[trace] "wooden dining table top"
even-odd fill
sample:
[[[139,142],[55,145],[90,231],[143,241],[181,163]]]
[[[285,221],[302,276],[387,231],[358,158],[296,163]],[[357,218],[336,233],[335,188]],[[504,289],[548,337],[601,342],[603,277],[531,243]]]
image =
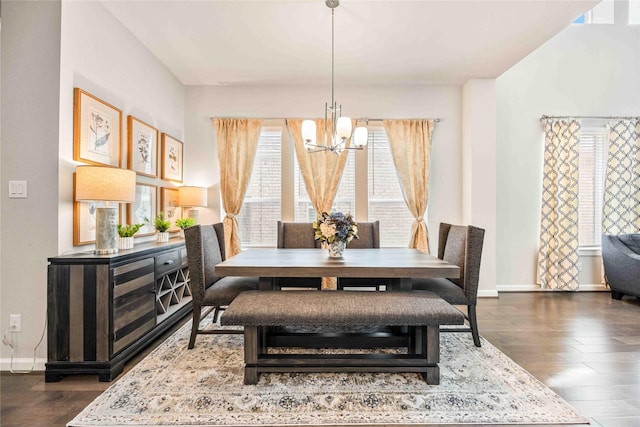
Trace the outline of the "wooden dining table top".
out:
[[[342,258],[330,258],[325,249],[250,248],[216,265],[215,270],[216,276],[298,277],[325,277],[329,276],[346,277],[403,278],[460,278],[460,270],[458,266],[446,262],[432,255],[424,253],[416,249],[402,248],[345,249]]]

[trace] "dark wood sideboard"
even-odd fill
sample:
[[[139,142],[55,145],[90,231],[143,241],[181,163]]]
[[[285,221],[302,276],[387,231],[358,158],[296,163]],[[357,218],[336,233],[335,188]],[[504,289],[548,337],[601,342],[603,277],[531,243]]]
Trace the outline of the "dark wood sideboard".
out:
[[[172,239],[167,243],[145,242],[113,255],[96,255],[91,252],[78,253],[49,258],[47,299],[48,343],[48,361],[45,367],[45,382],[54,382],[69,374],[98,374],[99,381],[111,381],[121,372],[126,361],[191,311],[191,294],[186,249],[183,239]]]

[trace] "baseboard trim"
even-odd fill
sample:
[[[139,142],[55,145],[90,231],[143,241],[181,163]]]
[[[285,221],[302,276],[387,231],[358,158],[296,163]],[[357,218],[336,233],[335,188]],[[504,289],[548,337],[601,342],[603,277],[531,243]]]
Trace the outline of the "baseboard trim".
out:
[[[496,290],[478,290],[478,297],[481,298],[497,298],[499,297],[497,288]]]
[[[45,364],[48,360],[45,358],[36,358],[34,363],[34,358],[13,358],[13,366],[10,358],[2,358],[0,361],[0,370],[4,372],[9,372],[13,370],[15,373],[38,372],[45,372]]]
[[[525,285],[497,285],[497,292],[554,292],[554,290],[546,289],[541,288],[539,285],[533,284],[529,284]],[[607,291],[611,290],[603,284],[580,284],[577,292]]]

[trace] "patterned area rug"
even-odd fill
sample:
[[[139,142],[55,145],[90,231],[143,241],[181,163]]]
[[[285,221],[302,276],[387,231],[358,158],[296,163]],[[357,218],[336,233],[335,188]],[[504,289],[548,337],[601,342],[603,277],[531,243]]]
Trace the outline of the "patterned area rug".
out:
[[[241,335],[199,335],[194,350],[187,350],[190,323],[183,327],[116,382],[67,425],[75,427],[94,426],[251,426],[421,424],[588,424],[588,420],[580,416],[560,397],[483,339],[481,348],[474,348],[470,334],[441,334],[441,384],[436,386],[426,384],[418,374],[359,373],[347,374],[262,374],[257,385],[243,386],[243,340]]]

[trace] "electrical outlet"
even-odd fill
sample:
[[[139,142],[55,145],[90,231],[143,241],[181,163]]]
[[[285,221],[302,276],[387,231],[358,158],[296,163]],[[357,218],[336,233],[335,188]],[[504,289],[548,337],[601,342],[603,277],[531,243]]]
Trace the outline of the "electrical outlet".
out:
[[[21,315],[19,314],[11,314],[10,316],[10,320],[9,329],[11,332],[21,332]]]

